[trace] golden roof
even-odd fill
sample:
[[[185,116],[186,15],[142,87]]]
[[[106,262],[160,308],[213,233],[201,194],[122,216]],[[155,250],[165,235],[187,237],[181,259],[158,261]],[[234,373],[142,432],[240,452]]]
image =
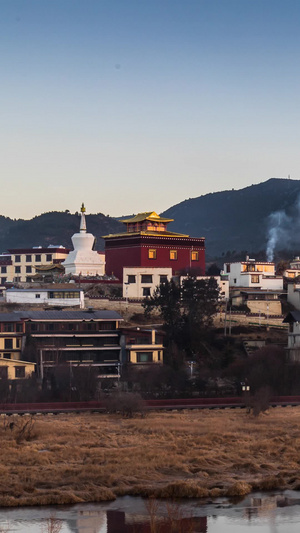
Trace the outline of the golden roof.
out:
[[[128,219],[122,220],[119,221],[125,223],[123,224],[142,222],[147,220],[155,222],[159,222],[168,223],[173,221],[174,219],[161,218],[156,212],[146,212],[142,213],[139,213],[133,217]]]
[[[162,232],[147,230],[143,231],[135,232],[126,232],[115,234],[111,234],[104,236],[101,237],[104,238],[123,237],[127,237],[129,238],[133,236],[152,236],[164,238],[167,237],[190,238],[190,236],[186,234],[181,234],[172,232],[164,231]]]
[[[37,272],[44,271],[46,272],[57,269],[63,271],[64,271],[64,267],[60,264],[62,263],[56,263],[58,264],[42,265],[38,266],[36,265],[35,267]]]

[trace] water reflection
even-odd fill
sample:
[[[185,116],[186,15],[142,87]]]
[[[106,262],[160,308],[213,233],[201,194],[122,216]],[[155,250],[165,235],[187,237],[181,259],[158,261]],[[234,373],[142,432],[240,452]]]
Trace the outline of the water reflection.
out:
[[[206,502],[195,500],[174,503],[128,497],[120,498],[113,502],[108,503],[75,505],[71,507],[55,507],[8,509],[0,511],[0,532],[7,527],[8,532],[37,533],[166,533],[171,532],[176,533],[237,533],[249,532],[249,527],[255,529],[255,533],[268,533],[272,532],[281,533],[298,533],[300,525],[300,502],[299,493],[291,491],[269,495],[257,494],[250,495],[241,502],[234,505],[227,500],[220,499],[213,502]]]

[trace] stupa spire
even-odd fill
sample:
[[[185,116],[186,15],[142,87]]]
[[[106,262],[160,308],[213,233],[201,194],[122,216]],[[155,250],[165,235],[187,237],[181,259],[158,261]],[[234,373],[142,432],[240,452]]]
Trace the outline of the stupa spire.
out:
[[[85,213],[86,209],[85,208],[84,203],[82,203],[81,210],[81,216],[80,229],[80,233],[86,233],[86,224]]]

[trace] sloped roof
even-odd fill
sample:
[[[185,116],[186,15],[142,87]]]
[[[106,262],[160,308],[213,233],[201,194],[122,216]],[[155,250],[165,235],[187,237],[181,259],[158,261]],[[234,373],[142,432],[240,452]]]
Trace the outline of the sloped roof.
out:
[[[63,311],[51,310],[39,311],[15,311],[11,313],[0,313],[0,322],[14,322],[22,320],[53,320],[57,321],[62,320],[69,320],[67,321],[76,320],[124,320],[116,311],[102,310],[90,311],[80,310],[70,311],[72,310]]]
[[[284,318],[283,323],[300,322],[300,311],[295,310],[297,311],[292,311],[288,313],[288,315]]]
[[[141,222],[147,220],[157,222],[163,222],[165,223],[172,222],[174,219],[161,218],[157,213],[153,211],[154,212],[149,212],[139,213],[133,217],[128,219],[122,220],[119,221],[125,223],[123,224]]]

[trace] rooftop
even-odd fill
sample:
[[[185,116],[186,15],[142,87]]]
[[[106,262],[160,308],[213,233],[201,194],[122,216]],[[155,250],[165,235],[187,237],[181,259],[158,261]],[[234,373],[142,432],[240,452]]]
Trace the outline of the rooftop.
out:
[[[116,320],[120,321],[124,319],[117,312],[108,310],[99,310],[93,311],[89,310],[63,311],[52,310],[38,311],[32,311],[15,311],[11,313],[0,313],[0,322],[17,322],[23,320],[35,320],[52,321],[50,320],[59,321],[66,320],[70,321],[75,320],[84,320],[88,321],[95,320],[101,320],[105,321]]]
[[[128,219],[121,220],[119,220],[125,224],[129,223],[133,223],[142,222],[148,220],[153,222],[157,222],[168,223],[173,221],[174,219],[161,218],[156,212],[146,212],[142,213],[139,213],[133,217]]]

